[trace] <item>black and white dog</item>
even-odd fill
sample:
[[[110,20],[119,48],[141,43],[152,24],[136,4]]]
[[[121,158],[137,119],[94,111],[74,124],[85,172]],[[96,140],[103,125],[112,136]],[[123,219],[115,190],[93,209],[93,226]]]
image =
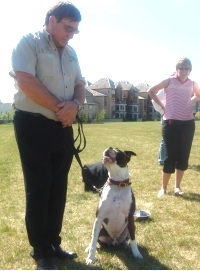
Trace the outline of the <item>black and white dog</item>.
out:
[[[131,239],[130,245],[134,257],[139,258],[143,258],[138,249],[135,238],[134,211],[135,213],[135,199],[131,188],[131,184],[129,180],[130,175],[129,175],[127,163],[129,162],[132,155],[137,155],[131,151],[124,151],[110,147],[103,152],[103,162],[108,171],[108,175],[109,177],[107,182],[104,186],[101,196],[96,215],[96,219],[94,223],[91,242],[86,250],[89,254],[86,260],[87,265],[94,263],[95,257],[97,242],[101,244],[115,245],[114,246],[124,243],[129,239]]]

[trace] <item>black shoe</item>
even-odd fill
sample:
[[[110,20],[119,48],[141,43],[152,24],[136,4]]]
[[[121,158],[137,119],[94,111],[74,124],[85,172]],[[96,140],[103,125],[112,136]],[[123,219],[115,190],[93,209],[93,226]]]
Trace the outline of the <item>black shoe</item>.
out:
[[[37,263],[37,270],[58,270],[57,266],[54,264],[56,263],[54,263],[52,258],[42,258],[36,261]]]
[[[77,253],[76,252],[72,252],[64,250],[59,246],[57,247],[55,247],[54,256],[55,257],[57,257],[61,259],[73,259],[77,257]]]

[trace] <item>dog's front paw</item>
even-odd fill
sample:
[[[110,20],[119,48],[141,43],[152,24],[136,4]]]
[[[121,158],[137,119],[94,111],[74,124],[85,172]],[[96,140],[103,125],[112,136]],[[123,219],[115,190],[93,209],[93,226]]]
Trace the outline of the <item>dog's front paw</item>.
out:
[[[133,252],[133,256],[138,259],[143,259],[143,257],[139,251],[139,250],[135,251],[131,251]]]
[[[89,256],[86,260],[86,264],[88,265],[92,265],[94,263],[94,259],[93,259],[90,257]]]
[[[132,240],[131,243],[131,249],[134,257],[139,259],[143,259],[143,257],[139,251],[135,240]]]

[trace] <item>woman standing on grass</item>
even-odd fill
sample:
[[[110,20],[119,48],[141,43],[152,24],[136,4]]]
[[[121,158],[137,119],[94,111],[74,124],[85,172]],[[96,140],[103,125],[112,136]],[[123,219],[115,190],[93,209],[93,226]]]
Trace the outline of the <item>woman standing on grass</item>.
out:
[[[171,174],[175,172],[175,189],[174,191],[175,195],[182,195],[183,193],[180,188],[180,184],[182,180],[185,171],[188,167],[188,162],[193,139],[195,129],[195,125],[192,107],[192,102],[200,101],[200,89],[196,83],[188,78],[189,75],[192,69],[191,61],[187,58],[181,58],[176,65],[176,71],[175,75],[150,88],[148,92],[150,96],[156,103],[162,107],[164,111],[162,127],[162,134],[167,152],[167,156],[164,162],[162,177],[162,185],[161,189],[158,193],[159,198],[160,197],[166,194],[167,187]],[[156,95],[160,89],[164,89],[164,97],[163,104]]]

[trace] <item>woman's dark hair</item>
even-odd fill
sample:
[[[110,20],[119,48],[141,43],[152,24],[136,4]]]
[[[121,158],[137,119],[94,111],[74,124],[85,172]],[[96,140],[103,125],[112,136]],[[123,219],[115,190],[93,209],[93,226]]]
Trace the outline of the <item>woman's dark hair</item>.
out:
[[[70,2],[63,2],[61,1],[57,3],[57,4],[50,8],[51,9],[47,12],[45,20],[45,25],[47,26],[49,22],[49,18],[50,16],[54,16],[57,18],[57,22],[59,22],[63,19],[66,18],[72,21],[80,22],[81,20],[81,15],[78,9]]]
[[[179,67],[183,65],[187,65],[189,68],[191,72],[192,70],[192,66],[191,61],[186,57],[184,57],[180,59],[176,65],[176,69],[177,71]]]

